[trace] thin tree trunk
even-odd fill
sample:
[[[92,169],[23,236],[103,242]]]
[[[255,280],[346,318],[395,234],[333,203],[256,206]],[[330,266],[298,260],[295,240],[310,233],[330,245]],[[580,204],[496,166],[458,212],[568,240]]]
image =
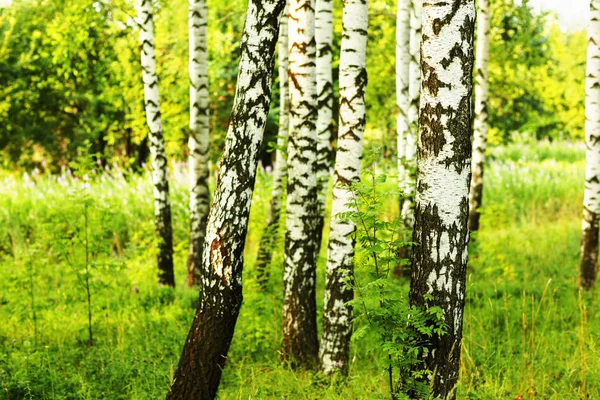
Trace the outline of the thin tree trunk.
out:
[[[316,132],[317,112],[315,24],[314,0],[291,0],[289,4],[289,58],[290,114],[290,135],[288,147],[288,170],[284,275],[283,326],[283,340],[282,347],[284,360],[290,360],[293,366],[300,365],[311,366],[316,364],[318,353],[315,288],[316,280],[316,265],[315,261],[317,209],[316,165],[316,148],[317,136]]]
[[[398,181],[401,198],[400,203],[400,210],[402,209],[403,199],[409,177],[406,165],[406,142],[409,131],[408,112],[410,104],[409,87],[409,66],[411,58],[410,49],[410,28],[411,0],[398,0],[396,26],[396,87],[397,121]]]
[[[276,159],[269,210],[267,220],[267,226],[261,238],[256,264],[257,278],[262,288],[265,289],[269,276],[269,268],[279,227],[279,222],[284,192],[284,184],[287,174],[287,163],[285,149],[287,145],[289,125],[289,93],[288,70],[288,10],[287,5],[281,16],[278,49],[278,69],[280,84],[280,108],[279,131],[277,140]]]
[[[475,67],[476,71],[475,94],[475,118],[474,123],[473,146],[472,173],[469,203],[470,210],[469,215],[469,230],[476,231],[479,229],[480,209],[482,202],[484,169],[486,145],[488,128],[488,113],[487,106],[489,94],[488,87],[488,78],[490,18],[489,0],[479,0],[478,5],[477,38],[476,60]]]
[[[476,12],[474,0],[465,0],[449,2],[444,0],[430,0],[423,9],[423,25],[421,53],[422,89],[420,107],[420,123],[418,143],[418,163],[417,190],[415,203],[414,256],[411,277],[410,301],[413,306],[438,306],[443,310],[448,332],[442,336],[434,335],[430,340],[429,349],[422,354],[423,364],[415,366],[416,370],[429,369],[433,374],[422,378],[428,382],[431,378],[432,396],[444,399],[454,399],[459,370],[466,277],[467,249],[469,234],[467,226],[469,185],[470,181],[472,116],[470,108],[472,92],[472,73],[474,60],[473,43]],[[432,296],[431,300],[426,300],[426,296]]]
[[[208,156],[209,140],[209,107],[207,45],[206,31],[207,19],[207,8],[205,0],[189,0],[189,14],[188,18],[189,34],[189,65],[190,87],[190,118],[189,157],[190,201],[190,227],[187,286],[197,286],[201,285],[202,256],[209,208],[210,197],[208,184],[209,172]]]
[[[401,215],[405,226],[408,230],[412,231],[414,224],[414,203],[416,179],[416,152],[417,134],[419,122],[419,107],[421,88],[420,54],[421,40],[421,18],[422,0],[412,0],[411,4],[410,23],[410,37],[409,92],[410,103],[408,111],[408,122],[409,128],[406,137],[404,158],[406,171],[405,175],[404,194],[401,211]]]
[[[320,351],[321,369],[327,374],[337,371],[347,374],[349,362],[349,347],[352,330],[352,310],[346,303],[353,299],[353,290],[347,286],[346,279],[353,279],[354,267],[354,253],[356,225],[350,221],[342,221],[336,217],[340,213],[357,212],[356,207],[347,205],[352,202],[353,196],[350,185],[360,179],[360,171],[362,156],[362,143],[365,126],[365,92],[367,84],[366,59],[366,52],[368,21],[368,3],[364,0],[345,0],[343,8],[343,29],[340,62],[340,122],[335,167],[332,209],[328,255],[322,333]]]
[[[584,195],[584,204],[582,228],[580,277],[578,282],[582,288],[589,289],[593,287],[597,278],[598,260],[598,247],[600,204],[600,0],[590,0],[590,24],[588,30],[589,37],[587,55],[586,94],[586,142],[587,146],[586,159],[586,181]]]
[[[158,261],[158,271],[159,284],[175,286],[173,267],[173,255],[171,213],[169,198],[168,171],[160,109],[158,82],[156,67],[153,28],[153,12],[151,0],[141,0],[139,11],[141,54],[141,61],[143,73],[145,107],[147,124],[149,129],[150,149],[152,161],[152,171],[154,190],[155,222],[159,242]]]
[[[333,102],[334,98],[333,87],[332,54],[333,26],[332,22],[333,0],[316,0],[316,10],[315,33],[317,52],[316,69],[318,104],[317,133],[317,147],[316,172],[318,201],[317,205],[316,250],[315,260],[317,260],[320,252],[324,222],[327,192],[330,174],[332,148],[331,141],[333,130]]]
[[[250,0],[248,8],[242,42],[236,93],[224,150],[220,163],[219,176],[209,216],[203,258],[202,286],[196,314],[186,340],[172,386],[167,396],[167,400],[213,399],[216,394],[242,301],[242,282],[243,254],[259,152],[262,141],[270,103],[272,76],[279,25],[279,17],[285,5],[285,0]]]

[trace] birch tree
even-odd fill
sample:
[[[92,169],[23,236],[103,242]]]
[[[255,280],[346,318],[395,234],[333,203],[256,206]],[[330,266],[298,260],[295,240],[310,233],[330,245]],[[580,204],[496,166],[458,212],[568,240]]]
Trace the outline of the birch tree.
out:
[[[318,347],[316,323],[316,301],[315,297],[316,269],[315,255],[317,246],[316,239],[317,207],[316,162],[316,132],[317,112],[315,22],[314,0],[291,0],[289,4],[289,79],[290,101],[290,134],[288,148],[288,178],[287,189],[285,255],[284,260],[283,338],[282,348],[284,359],[288,359],[295,364],[316,364],[318,353]]]
[[[409,88],[409,66],[411,58],[410,47],[410,28],[411,0],[398,0],[396,26],[396,87],[397,121],[398,175],[399,190],[401,194],[400,209],[402,209],[403,201],[403,196],[409,176],[406,166],[406,143],[409,133],[408,110],[410,105]]]
[[[472,157],[472,174],[469,201],[469,229],[476,232],[479,228],[480,208],[482,203],[483,185],[484,166],[488,126],[488,115],[487,106],[489,94],[488,87],[488,71],[490,39],[490,15],[489,0],[478,0],[477,42],[475,68],[476,72],[475,93],[475,112]]]
[[[321,369],[328,374],[338,370],[347,375],[349,360],[349,347],[352,330],[352,308],[345,304],[353,298],[353,290],[347,286],[346,280],[353,277],[353,269],[356,224],[350,221],[343,221],[335,217],[340,213],[358,211],[355,206],[351,206],[353,195],[349,185],[359,180],[362,155],[362,144],[366,118],[365,107],[365,92],[367,84],[366,59],[366,52],[368,21],[368,2],[364,0],[344,0],[342,21],[343,29],[340,62],[340,124],[338,136],[338,149],[336,154],[331,222],[330,227],[322,333],[320,351],[320,359]]]
[[[475,20],[476,13],[474,0],[430,0],[423,9],[423,25],[421,52],[422,89],[420,107],[420,122],[418,142],[418,162],[417,191],[415,201],[414,257],[411,274],[410,303],[417,306],[438,306],[443,310],[445,322],[448,326],[448,332],[442,336],[433,335],[429,347],[421,356],[425,364],[413,367],[420,370],[424,367],[432,373],[423,379],[431,380],[432,396],[444,399],[454,399],[458,377],[466,278],[467,248],[469,233],[467,226],[471,157],[471,117],[472,72],[474,60],[473,47]]]
[[[329,180],[331,163],[331,139],[333,131],[333,102],[334,98],[333,87],[332,54],[333,26],[332,22],[333,0],[316,0],[316,7],[315,36],[317,49],[316,64],[317,92],[318,97],[317,140],[316,172],[318,201],[317,205],[316,248],[316,260],[320,251],[326,203],[326,198]]]
[[[271,259],[274,244],[277,237],[280,216],[284,191],[284,184],[287,174],[287,164],[286,155],[284,150],[287,144],[289,127],[289,93],[288,70],[288,10],[287,5],[282,14],[280,21],[280,28],[278,48],[278,69],[280,84],[280,107],[279,130],[277,141],[276,158],[270,203],[267,220],[267,225],[260,242],[256,265],[258,280],[262,287],[265,288],[268,278],[268,269]]]
[[[598,241],[600,205],[600,0],[590,0],[590,21],[588,31],[589,38],[587,51],[586,100],[585,110],[586,114],[586,166],[582,231],[580,274],[579,283],[582,288],[589,289],[593,287],[597,278],[598,260]]]
[[[168,171],[164,140],[159,98],[158,79],[156,72],[156,65],[153,28],[153,9],[151,0],[141,0],[138,10],[138,19],[140,28],[141,60],[144,88],[144,101],[147,125],[149,130],[150,148],[152,163],[152,174],[155,216],[155,227],[159,242],[159,246],[157,258],[158,262],[158,279],[160,284],[171,286],[175,286],[173,267],[173,253],[171,215],[169,196]]]
[[[203,257],[202,283],[198,307],[184,346],[171,388],[167,396],[168,400],[213,399],[216,394],[242,301],[242,282],[243,254],[259,151],[262,142],[270,101],[275,48],[279,29],[279,17],[285,5],[285,0],[249,0],[242,42],[236,92],[223,154],[220,161],[217,185],[209,215]]]
[[[209,141],[209,108],[207,46],[206,28],[207,22],[207,8],[205,0],[189,0],[188,26],[189,30],[189,65],[190,87],[190,134],[188,143],[189,151],[190,209],[190,229],[187,286],[200,286],[200,275],[202,267],[202,256],[210,198],[208,183],[209,173],[208,155]]]

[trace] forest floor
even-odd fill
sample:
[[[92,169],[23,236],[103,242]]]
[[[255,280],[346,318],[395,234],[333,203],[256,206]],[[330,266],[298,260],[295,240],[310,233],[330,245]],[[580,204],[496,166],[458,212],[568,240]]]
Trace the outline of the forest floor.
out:
[[[197,291],[184,288],[188,225],[185,175],[178,169],[172,173],[172,198],[177,289],[158,288],[156,282],[151,188],[147,176],[126,178],[89,173],[89,184],[71,177],[24,176],[1,172],[0,223],[0,399],[164,399],[195,309]],[[459,399],[563,399],[600,398],[600,358],[596,344],[600,331],[599,292],[580,293],[577,286],[585,150],[579,146],[545,143],[494,148],[485,178],[484,209],[480,229],[470,246]],[[274,253],[269,290],[259,292],[253,269],[260,235],[264,228],[270,192],[269,175],[260,172],[257,181],[245,254],[244,301],[220,391],[220,399],[389,399],[378,341],[369,335],[353,343],[349,378],[331,381],[309,371],[294,371],[280,363],[282,284],[281,280],[282,246]],[[319,262],[317,302],[321,310],[326,250],[324,245]],[[89,345],[87,286],[90,290],[94,346]],[[398,280],[398,291],[408,292],[408,281]],[[389,215],[397,214],[396,199],[390,199]],[[89,255],[86,270],[86,235]]]

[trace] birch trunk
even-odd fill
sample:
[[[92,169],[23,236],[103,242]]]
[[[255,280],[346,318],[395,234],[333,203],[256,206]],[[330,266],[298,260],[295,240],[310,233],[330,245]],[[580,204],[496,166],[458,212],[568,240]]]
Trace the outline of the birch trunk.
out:
[[[343,8],[343,29],[340,62],[340,122],[335,167],[332,209],[326,279],[322,334],[320,350],[321,369],[327,374],[337,371],[347,374],[349,361],[349,347],[352,330],[352,315],[351,308],[345,304],[353,298],[353,290],[346,285],[346,279],[353,279],[354,267],[354,253],[356,225],[352,222],[339,220],[336,216],[340,213],[357,212],[356,207],[347,205],[352,201],[353,195],[349,186],[360,179],[360,171],[362,156],[362,144],[365,125],[365,92],[367,84],[366,59],[366,52],[368,21],[368,2],[364,0],[345,0]]]
[[[398,178],[399,190],[401,195],[400,206],[400,210],[402,210],[403,199],[409,177],[406,165],[406,141],[409,134],[408,110],[410,105],[409,86],[409,66],[411,58],[410,47],[410,28],[411,0],[398,0],[396,26],[396,87],[397,121]]]
[[[189,149],[190,209],[190,229],[187,286],[197,286],[201,285],[202,256],[210,198],[208,183],[209,173],[208,155],[209,141],[209,108],[207,46],[206,30],[207,20],[207,8],[205,0],[189,0],[189,14],[188,18],[189,34],[189,65],[190,87],[190,134],[188,143]]]
[[[489,0],[478,0],[478,6],[477,39],[476,60],[475,65],[476,72],[475,95],[475,118],[474,123],[473,146],[472,173],[470,194],[469,201],[469,229],[476,232],[479,229],[480,209],[482,202],[484,169],[486,145],[488,128],[488,113],[487,106],[489,94],[488,85],[488,78],[490,18]]]
[[[274,55],[279,26],[279,17],[285,5],[285,0],[250,0],[247,13],[241,47],[241,54],[235,98],[226,139],[224,152],[220,161],[219,175],[212,205],[209,214],[203,259],[202,286],[196,314],[186,340],[170,391],[167,396],[167,400],[213,399],[216,394],[242,301],[242,283],[243,253],[260,146],[262,142],[270,101]]]
[[[411,4],[410,21],[410,37],[409,48],[410,52],[409,75],[409,95],[410,103],[408,111],[408,123],[409,127],[406,137],[404,158],[406,171],[401,212],[403,222],[406,228],[412,231],[414,224],[414,204],[416,177],[416,151],[419,111],[419,105],[421,89],[420,53],[421,39],[421,18],[422,0],[412,0]]]
[[[267,221],[267,226],[261,239],[256,263],[257,277],[262,288],[265,289],[269,276],[268,269],[271,261],[274,244],[276,240],[279,227],[279,222],[284,192],[284,184],[287,174],[287,164],[286,155],[284,150],[287,144],[289,125],[289,93],[288,70],[288,9],[287,5],[282,14],[280,21],[280,30],[278,48],[278,69],[280,84],[280,109],[279,130],[277,142],[276,157],[276,162],[273,177],[273,183]]]
[[[590,24],[588,30],[589,39],[587,53],[586,96],[586,143],[587,147],[586,158],[586,181],[585,185],[582,230],[580,276],[579,283],[582,288],[589,289],[593,287],[597,278],[598,260],[598,242],[600,203],[600,0],[590,0]]]
[[[173,252],[172,237],[171,214],[169,197],[168,170],[160,109],[158,82],[156,67],[153,28],[153,12],[151,0],[141,0],[138,17],[140,25],[141,59],[144,87],[144,99],[146,118],[149,131],[150,145],[150,150],[152,161],[152,173],[155,214],[155,227],[159,242],[159,249],[157,257],[158,265],[158,276],[159,284],[175,286],[173,267]]]
[[[317,197],[316,174],[316,148],[317,136],[316,132],[317,112],[315,25],[314,0],[291,0],[289,4],[289,74],[290,104],[290,135],[288,147],[288,173],[286,215],[286,229],[284,271],[283,330],[283,358],[291,361],[293,365],[311,365],[316,363],[318,352],[315,288],[316,270],[315,256],[316,250]]]
[[[316,243],[315,258],[316,261],[320,252],[326,203],[326,198],[329,181],[332,154],[331,141],[333,130],[333,102],[334,98],[333,89],[332,54],[333,27],[332,20],[333,0],[316,0],[315,36],[317,49],[316,68],[318,102],[317,135],[316,175],[317,183],[317,194],[318,198],[317,209]]]
[[[459,370],[465,290],[467,254],[469,232],[467,227],[471,156],[471,115],[472,73],[474,60],[473,45],[476,12],[474,0],[458,0],[451,2],[444,0],[432,0],[424,4],[422,17],[423,25],[421,54],[422,88],[420,107],[420,123],[418,143],[418,163],[417,190],[415,202],[414,256],[411,277],[410,303],[419,306],[440,306],[449,331],[441,337],[434,335],[430,340],[430,346],[422,355],[424,364],[414,367],[419,370],[426,368],[434,374],[423,378],[431,382],[432,396],[444,399],[454,399]],[[433,296],[431,301],[424,300],[427,294]]]

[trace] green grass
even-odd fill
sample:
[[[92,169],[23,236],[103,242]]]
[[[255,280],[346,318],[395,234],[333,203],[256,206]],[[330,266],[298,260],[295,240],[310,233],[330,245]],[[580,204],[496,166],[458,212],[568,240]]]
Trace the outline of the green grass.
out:
[[[184,288],[188,222],[185,177],[176,169],[171,186],[176,257],[177,289],[157,288],[156,279],[151,190],[147,176],[126,179],[120,176],[93,180],[89,190],[95,205],[91,212],[90,231],[98,254],[91,275],[92,283],[95,347],[87,347],[87,312],[84,291],[75,273],[82,269],[82,222],[81,183],[64,176],[62,184],[54,178],[38,177],[35,181],[0,173],[3,190],[0,196],[0,323],[0,399],[163,399],[195,310],[196,292]],[[478,399],[541,398],[545,399],[600,398],[600,360],[596,347],[600,322],[597,292],[579,294],[577,287],[578,258],[584,162],[581,147],[542,144],[534,146],[516,145],[493,150],[493,162],[487,167],[482,228],[471,245],[468,279],[459,398]],[[274,254],[269,291],[259,293],[252,269],[267,210],[270,188],[269,176],[258,173],[245,256],[244,301],[220,391],[220,399],[368,399],[389,398],[376,340],[368,337],[353,345],[349,378],[331,381],[309,371],[294,371],[279,362],[282,290],[281,249]],[[322,308],[325,248],[320,256],[317,303]],[[36,344],[30,294],[30,278],[34,284],[38,335]],[[407,281],[398,281],[398,290],[407,291]],[[392,198],[387,217],[397,212]],[[70,252],[72,267],[65,261],[64,252]],[[394,188],[392,179],[383,190]]]

